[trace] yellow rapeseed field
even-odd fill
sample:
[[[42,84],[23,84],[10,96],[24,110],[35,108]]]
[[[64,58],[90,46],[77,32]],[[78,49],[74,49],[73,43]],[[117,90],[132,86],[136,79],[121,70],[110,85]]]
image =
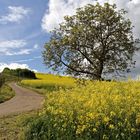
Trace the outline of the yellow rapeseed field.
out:
[[[64,77],[55,75],[47,74],[42,74],[38,73],[36,74],[37,80],[23,80],[22,83],[23,84],[36,87],[37,86],[39,86],[44,87],[49,84],[50,85],[54,85],[70,87],[74,85],[75,84],[75,80],[73,78],[64,76],[62,76]]]
[[[32,87],[33,88],[38,89],[42,92],[45,93],[47,89],[47,92],[52,92],[50,91],[58,90],[60,87],[65,88],[71,88],[76,85],[76,80],[73,78],[66,76],[61,77],[63,76],[61,76],[48,74],[44,74],[36,73],[37,80],[36,78],[36,80],[32,79],[34,80],[22,80],[21,83],[22,84],[26,86]]]
[[[25,134],[28,139],[32,139],[38,137],[43,140],[48,139],[52,139],[83,140],[139,140],[140,138],[140,82],[133,81],[123,82],[106,82],[94,81],[89,83],[87,83],[86,86],[79,85],[71,89],[61,89],[48,94],[44,103],[44,108],[39,114],[38,118],[34,120],[29,124]],[[52,84],[53,80],[50,80]]]

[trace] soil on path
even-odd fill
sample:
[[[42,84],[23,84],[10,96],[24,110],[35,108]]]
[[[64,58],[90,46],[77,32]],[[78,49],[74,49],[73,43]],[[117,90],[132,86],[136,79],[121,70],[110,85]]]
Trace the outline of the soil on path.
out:
[[[14,115],[20,113],[29,111],[36,110],[40,109],[42,106],[42,104],[44,97],[31,90],[18,86],[16,83],[11,83],[10,86],[15,92],[15,97],[12,98],[12,99],[1,104],[0,105],[0,117],[11,115]]]

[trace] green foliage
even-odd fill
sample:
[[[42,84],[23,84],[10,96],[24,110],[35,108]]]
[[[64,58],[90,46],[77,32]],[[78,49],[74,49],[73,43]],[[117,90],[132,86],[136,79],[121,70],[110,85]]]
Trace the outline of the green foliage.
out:
[[[3,85],[0,90],[0,103],[4,103],[3,102],[8,100],[14,96],[15,94],[13,90],[12,91],[12,87],[11,89],[8,85]]]
[[[8,116],[0,118],[0,140],[26,140],[22,137],[23,127],[23,122],[27,119],[32,116],[34,116],[38,113],[34,112],[27,112],[29,113],[24,113],[16,115]]]
[[[4,85],[5,81],[5,77],[1,74],[0,75],[0,88]]]
[[[103,6],[98,3],[94,5],[89,4],[82,8],[77,9],[76,15],[71,16],[67,16],[64,18],[64,22],[60,24],[59,28],[52,31],[52,35],[50,41],[45,44],[43,55],[45,64],[50,68],[51,67],[53,71],[60,72],[64,72],[71,75],[84,77],[92,79],[97,79],[101,80],[110,74],[120,76],[126,72],[129,72],[131,67],[135,65],[135,63],[133,60],[133,55],[137,49],[136,44],[140,40],[134,40],[132,31],[133,27],[129,19],[123,18],[126,12],[123,10],[117,11],[116,5],[111,5],[106,2]]]
[[[13,70],[14,69],[5,68],[2,73],[2,74],[6,76],[6,75],[13,76],[20,78],[29,78],[36,79],[35,73],[33,71],[26,69],[20,69],[20,68]]]

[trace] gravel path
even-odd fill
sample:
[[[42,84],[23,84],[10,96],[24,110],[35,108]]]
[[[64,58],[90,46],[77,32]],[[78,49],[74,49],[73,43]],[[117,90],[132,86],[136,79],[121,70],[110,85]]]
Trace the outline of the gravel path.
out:
[[[20,113],[29,111],[34,110],[40,109],[42,106],[43,98],[44,100],[43,96],[42,96],[31,90],[21,87],[14,83],[11,83],[10,86],[15,92],[16,95],[12,99],[1,104],[0,105],[0,117],[11,115],[17,114]]]

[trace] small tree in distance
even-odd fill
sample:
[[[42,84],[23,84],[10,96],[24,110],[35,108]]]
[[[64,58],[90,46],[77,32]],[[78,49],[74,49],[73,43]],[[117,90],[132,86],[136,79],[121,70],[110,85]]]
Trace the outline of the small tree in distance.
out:
[[[64,18],[64,22],[60,24],[59,28],[52,31],[51,38],[49,42],[45,44],[43,55],[44,59],[44,63],[53,70],[59,72],[63,71],[68,74],[75,76],[84,76],[91,79],[95,79],[99,80],[103,79],[105,75],[112,74],[116,74],[120,76],[126,72],[129,72],[131,67],[135,65],[135,63],[133,60],[133,56],[138,49],[136,45],[140,40],[134,40],[132,31],[133,27],[130,20],[124,18],[126,11],[122,10],[116,11],[116,5],[111,5],[106,2],[103,6],[98,3],[94,5],[89,4],[82,8],[77,9],[76,15],[71,16],[67,16]]]

